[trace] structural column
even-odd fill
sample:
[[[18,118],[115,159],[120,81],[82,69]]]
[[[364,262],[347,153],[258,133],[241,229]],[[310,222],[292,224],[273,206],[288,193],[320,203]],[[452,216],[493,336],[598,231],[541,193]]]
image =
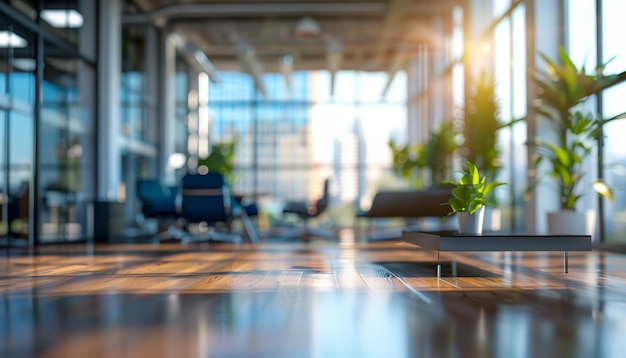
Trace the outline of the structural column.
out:
[[[159,95],[159,114],[158,118],[161,131],[159,134],[159,173],[163,173],[163,181],[170,184],[176,182],[175,170],[168,165],[169,154],[174,153],[175,149],[174,146],[175,140],[174,136],[175,130],[175,113],[174,80],[176,69],[176,45],[170,36],[166,36],[161,57],[163,61],[162,81],[161,88]]]
[[[118,199],[121,180],[121,156],[120,125],[121,119],[120,108],[121,48],[121,7],[120,0],[99,1],[98,38],[98,84],[97,129],[98,153],[97,157],[98,189],[97,195],[99,200],[109,201]]]

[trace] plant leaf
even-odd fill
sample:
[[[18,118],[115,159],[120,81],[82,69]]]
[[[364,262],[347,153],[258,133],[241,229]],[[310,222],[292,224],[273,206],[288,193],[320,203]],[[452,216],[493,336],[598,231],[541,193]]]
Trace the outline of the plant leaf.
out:
[[[612,202],[614,199],[612,191],[603,181],[599,180],[593,182],[592,186],[595,191],[600,195]]]

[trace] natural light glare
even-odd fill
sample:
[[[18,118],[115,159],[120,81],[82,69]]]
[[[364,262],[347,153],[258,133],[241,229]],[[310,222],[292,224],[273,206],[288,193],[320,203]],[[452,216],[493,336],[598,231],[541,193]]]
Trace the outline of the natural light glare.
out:
[[[31,72],[35,70],[36,68],[36,61],[35,59],[27,58],[15,58],[13,62],[14,67],[23,71],[27,72]]]
[[[490,42],[488,41],[483,41],[480,47],[482,53],[487,54],[491,52],[492,47]]]
[[[597,65],[595,53],[597,44],[595,33],[596,24],[595,17],[588,15],[595,13],[595,5],[594,1],[569,1],[569,23],[577,25],[575,26],[570,26],[568,32],[569,36],[568,53],[577,66],[585,66],[589,71],[593,71]]]
[[[0,31],[0,47],[4,47],[23,48],[27,46],[28,42],[22,37],[12,32],[8,31]]]
[[[70,10],[54,10],[49,9],[41,11],[41,17],[47,22],[54,27],[59,28],[77,28],[82,27],[83,23],[83,16],[77,11],[72,9]]]
[[[208,74],[202,72],[198,74],[198,101],[200,105],[206,105],[209,99],[209,78]]]
[[[181,153],[173,153],[169,155],[168,162],[168,166],[172,169],[178,169],[182,168],[185,164],[186,162],[186,158],[185,154]]]

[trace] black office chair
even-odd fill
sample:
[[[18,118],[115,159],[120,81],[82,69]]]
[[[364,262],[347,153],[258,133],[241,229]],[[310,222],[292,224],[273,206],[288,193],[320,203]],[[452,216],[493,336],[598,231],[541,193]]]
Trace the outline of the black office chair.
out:
[[[181,242],[186,243],[193,241],[207,240],[228,241],[238,243],[242,242],[242,237],[231,230],[233,220],[239,218],[242,223],[245,234],[253,244],[258,242],[258,237],[245,211],[231,197],[229,188],[222,174],[215,172],[210,172],[206,174],[187,174],[183,177],[181,191],[181,199],[178,214],[185,222],[188,234],[181,237]],[[215,229],[213,231],[193,233],[189,231],[190,225],[207,225]]]
[[[307,239],[312,236],[316,236],[309,226],[309,220],[318,217],[328,208],[330,200],[330,179],[326,179],[324,182],[323,192],[320,198],[312,202],[303,201],[295,202],[287,202],[282,210],[283,214],[290,214],[298,216],[302,220],[304,231],[300,236],[301,236]]]

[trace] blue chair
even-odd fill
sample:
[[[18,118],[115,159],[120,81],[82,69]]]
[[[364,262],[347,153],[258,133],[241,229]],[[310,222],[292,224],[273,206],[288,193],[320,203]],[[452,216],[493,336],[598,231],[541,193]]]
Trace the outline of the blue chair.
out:
[[[169,218],[177,216],[176,203],[176,199],[178,191],[178,186],[173,186],[169,187],[165,186],[157,179],[149,178],[151,179],[141,179],[137,180],[136,185],[137,196],[141,202],[141,211],[144,216],[151,218],[160,218],[164,217]]]
[[[178,186],[166,186],[158,179],[154,178],[138,179],[136,185],[136,189],[137,197],[141,204],[141,213],[144,217],[138,220],[140,222],[145,218],[156,219],[159,227],[157,239],[172,238],[176,237],[177,231],[173,226],[177,219],[178,215],[176,203],[178,192]],[[163,230],[164,226],[168,229]]]
[[[242,221],[244,231],[249,240],[254,243],[258,242],[258,237],[244,209],[234,201],[230,194],[230,190],[222,174],[215,172],[210,172],[206,174],[187,174],[182,178],[181,193],[181,198],[179,210],[179,216],[184,219],[187,225],[194,224],[205,224],[212,227],[216,230],[205,234],[196,235],[190,234],[183,237],[183,243],[205,239],[225,240],[241,243],[241,237],[232,233],[231,229],[233,220],[238,219]]]

